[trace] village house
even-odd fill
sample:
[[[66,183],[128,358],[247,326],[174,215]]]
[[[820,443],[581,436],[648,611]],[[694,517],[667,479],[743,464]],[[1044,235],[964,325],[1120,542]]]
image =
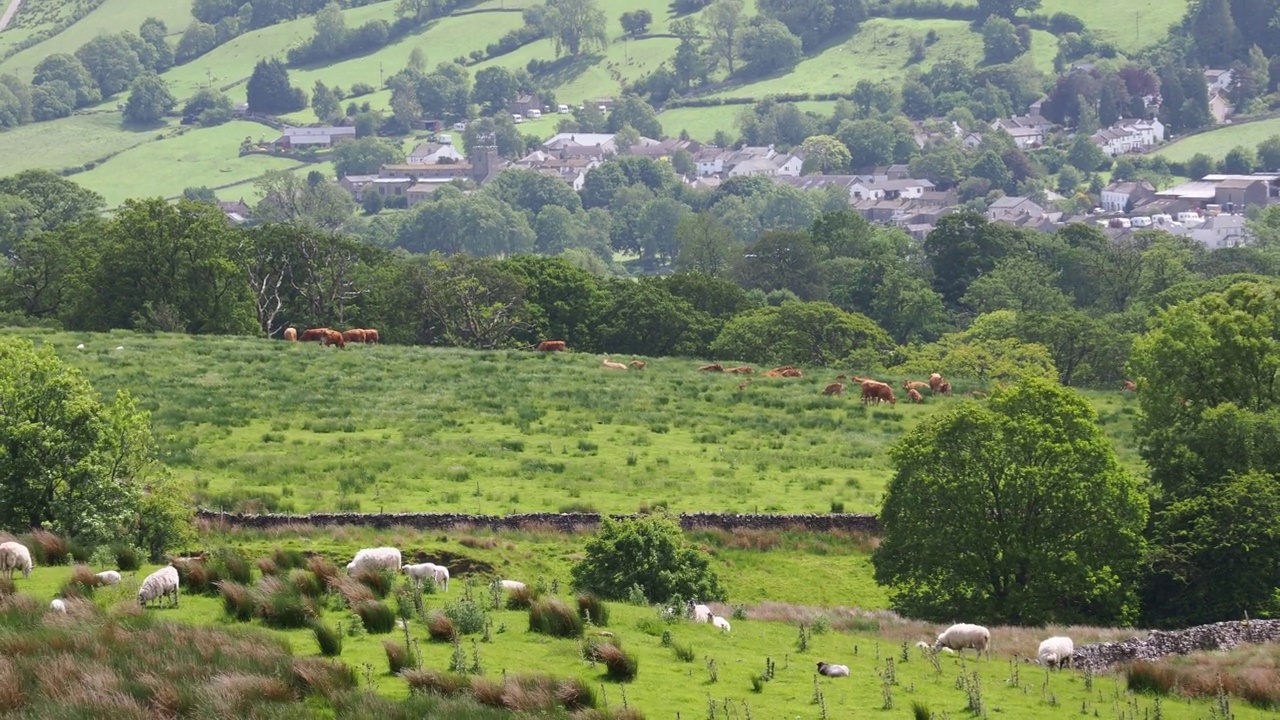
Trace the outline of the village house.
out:
[[[542,143],[541,149],[550,152],[559,153],[563,156],[576,150],[603,158],[609,157],[617,154],[618,150],[615,140],[615,135],[611,133],[558,133]]]
[[[592,169],[600,165],[601,159],[590,156],[577,156],[570,154],[549,153],[545,151],[537,150],[512,163],[513,167],[533,170],[563,180],[576,191],[581,191],[585,183],[586,174]]]
[[[1045,214],[1045,209],[1027,197],[1017,196],[1006,196],[998,199],[989,205],[987,213],[989,220],[997,222],[1012,222],[1023,216],[1039,216]]]
[[[273,149],[278,150],[323,148],[329,148],[342,141],[356,138],[356,131],[354,127],[340,126],[336,127],[284,127],[281,136],[271,143]]]
[[[1047,133],[1052,129],[1053,123],[1042,116],[1034,115],[1024,115],[997,119],[991,123],[991,129],[996,130],[1003,130],[1011,136],[1019,149],[1028,149],[1038,147],[1045,141]]]
[[[530,110],[541,110],[543,106],[539,97],[535,94],[519,94],[510,107],[510,112],[524,116],[528,116]]]
[[[347,176],[339,180],[339,185],[350,192],[357,201],[362,201],[367,192],[374,191],[385,197],[405,196],[409,208],[427,197],[438,188],[458,180],[468,180],[482,186],[493,179],[505,166],[494,147],[478,148],[476,156],[471,162],[464,161],[452,162],[443,161],[433,164],[396,163],[383,165],[376,176],[370,175]]]
[[[1145,119],[1125,118],[1118,121],[1108,128],[1102,129],[1092,135],[1091,139],[1108,157],[1115,157],[1122,154],[1147,149],[1156,145],[1164,140],[1164,125],[1157,119],[1149,120]]]
[[[1145,181],[1137,181],[1133,182],[1113,182],[1101,191],[1101,207],[1104,211],[1113,212],[1124,212],[1144,201],[1155,197],[1155,189],[1151,184]]]
[[[1188,201],[1193,207],[1203,209],[1216,204],[1226,212],[1243,213],[1244,209],[1252,205],[1266,205],[1280,202],[1280,173],[1255,173],[1247,175],[1212,174],[1157,192],[1155,197]]]
[[[427,142],[420,144],[411,152],[406,160],[407,164],[437,164],[441,162],[461,162],[466,158],[450,143]]]
[[[1205,69],[1203,72],[1209,94],[1220,93],[1226,93],[1230,89],[1234,79],[1234,74],[1232,70],[1228,69]]]

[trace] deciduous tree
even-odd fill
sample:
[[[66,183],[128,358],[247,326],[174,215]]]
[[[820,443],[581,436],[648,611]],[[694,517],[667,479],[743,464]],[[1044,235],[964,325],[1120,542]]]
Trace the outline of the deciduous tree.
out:
[[[680,599],[703,601],[725,600],[727,597],[707,556],[685,541],[678,525],[666,517],[644,516],[632,519],[616,520],[602,516],[600,530],[586,544],[583,558],[570,569],[575,589],[592,592],[606,599],[625,600],[633,586],[638,587],[649,602],[661,604]]]
[[[148,124],[157,122],[176,105],[176,100],[169,90],[166,82],[155,73],[146,73],[133,82],[123,114],[124,120],[136,124]]]

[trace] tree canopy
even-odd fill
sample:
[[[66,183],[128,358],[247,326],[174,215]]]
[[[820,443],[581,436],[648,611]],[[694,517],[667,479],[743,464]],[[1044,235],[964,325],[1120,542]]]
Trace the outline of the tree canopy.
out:
[[[685,542],[679,526],[665,517],[649,516],[617,521],[604,515],[599,532],[586,543],[583,559],[571,568],[574,588],[595,593],[606,599],[621,600],[628,598],[631,587],[637,586],[651,603],[668,603],[678,599],[705,601],[723,600],[727,597],[707,556]]]

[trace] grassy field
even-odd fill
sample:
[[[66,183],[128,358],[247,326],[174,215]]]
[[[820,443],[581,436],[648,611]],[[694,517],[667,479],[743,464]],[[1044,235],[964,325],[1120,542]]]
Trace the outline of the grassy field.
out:
[[[1186,161],[1196,154],[1203,153],[1219,160],[1236,146],[1243,146],[1253,151],[1259,143],[1271,136],[1280,134],[1280,117],[1265,120],[1229,125],[1220,128],[1181,139],[1165,146],[1155,153],[1171,161]]]
[[[1121,4],[1108,0],[1043,0],[1037,12],[1048,15],[1058,12],[1070,13],[1080,18],[1086,26],[1113,43],[1123,51],[1136,50],[1150,45],[1166,36],[1170,26],[1179,22],[1190,4],[1189,0],[1128,0]]]
[[[696,372],[694,359],[653,359],[645,372],[605,373],[596,355],[552,355],[386,346],[331,350],[314,345],[239,338],[30,332],[83,370],[100,393],[128,389],[151,411],[164,462],[194,487],[202,504],[221,509],[508,512],[589,509],[616,513],[663,505],[672,511],[827,512],[838,502],[848,511],[877,511],[890,470],[886,450],[922,418],[961,399],[869,409],[852,397],[823,397],[820,391],[834,374],[860,368],[813,369],[802,379],[760,379],[743,391],[736,390],[740,377]],[[1101,422],[1128,466],[1141,469],[1131,437],[1137,402],[1118,392],[1089,394],[1101,412]]]
[[[1036,720],[1078,713],[1103,718],[1160,718],[1186,720],[1211,717],[1209,700],[1159,700],[1127,692],[1123,675],[1047,670],[1021,662],[1045,635],[1068,633],[1078,644],[1126,638],[1141,632],[1090,628],[994,628],[992,661],[941,655],[936,664],[913,644],[938,632],[936,626],[904,620],[884,611],[790,605],[781,602],[756,603],[735,594],[746,579],[735,574],[736,567],[722,565],[732,601],[747,603],[731,620],[731,633],[686,621],[664,622],[653,608],[611,602],[607,633],[638,660],[638,676],[624,686],[605,679],[603,666],[583,659],[580,640],[554,638],[529,632],[527,611],[492,608],[489,577],[517,578],[569,603],[566,567],[583,538],[523,534],[426,536],[395,530],[381,533],[343,528],[335,531],[286,531],[268,535],[236,532],[210,534],[208,541],[232,545],[251,561],[278,547],[313,550],[340,568],[362,542],[388,543],[474,572],[455,572],[448,593],[427,594],[422,601],[427,613],[469,595],[487,611],[487,632],[465,636],[460,643],[466,664],[478,663],[481,675],[495,681],[507,674],[533,671],[580,678],[595,687],[609,707],[638,707],[648,718],[746,716],[767,718],[906,717],[918,702],[940,717],[963,717],[977,703],[981,715]],[[423,667],[444,671],[454,651],[448,643],[431,642],[421,615],[413,612],[405,630],[369,635],[336,594],[318,600],[322,621],[345,635],[339,659],[355,669],[363,685],[391,698],[408,695],[406,683],[389,672],[383,642],[413,647]],[[145,611],[163,619],[224,628],[241,626],[227,616],[220,597],[187,593],[176,608]],[[29,580],[16,579],[17,589],[46,604],[72,573],[65,567],[38,567]],[[132,603],[138,582],[154,565],[126,575],[120,586],[98,590],[93,602],[105,608]],[[285,641],[295,656],[316,657],[319,651],[311,630],[262,630]],[[850,678],[824,678],[814,675],[818,660],[849,665]],[[1271,717],[1271,713],[1236,700],[1229,709],[1238,720]],[[769,588],[785,593],[792,584],[804,591],[819,588],[827,575],[807,576],[808,583],[783,582]],[[754,561],[763,565],[796,553],[758,553]],[[772,661],[774,676],[754,691],[751,679],[762,674]],[[671,646],[687,647],[691,660],[679,660]],[[729,618],[731,606],[712,604],[713,611]],[[799,622],[808,625],[806,646],[801,649]],[[247,625],[266,628],[257,618]]]
[[[161,128],[127,129],[121,127],[121,115],[117,112],[100,112],[72,116],[48,122],[25,125],[0,133],[0,157],[4,158],[5,173],[9,173],[34,168],[60,169],[75,166],[151,142],[174,127],[175,122]]]
[[[719,106],[696,108],[677,108],[661,112],[658,117],[666,134],[676,137],[683,130],[687,131],[692,138],[703,141],[710,141],[717,130],[723,129],[732,136],[737,133],[736,117],[751,105],[723,105]],[[802,111],[813,112],[828,118],[834,110],[835,101],[801,101],[795,103]]]

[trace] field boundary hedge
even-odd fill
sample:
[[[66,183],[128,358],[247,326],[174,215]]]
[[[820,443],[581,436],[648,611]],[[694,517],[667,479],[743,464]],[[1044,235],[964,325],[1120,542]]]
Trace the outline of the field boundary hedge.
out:
[[[196,512],[196,518],[230,526],[259,529],[293,525],[335,526],[342,525],[372,527],[380,529],[401,526],[424,530],[442,530],[462,526],[481,527],[497,530],[544,529],[550,528],[563,532],[576,532],[599,527],[601,515],[597,513],[527,513],[507,515],[478,515],[455,513],[354,513],[258,514],[232,513],[200,508]],[[757,514],[691,513],[677,516],[683,530],[802,530],[816,532],[842,531],[855,533],[880,534],[881,526],[875,514]],[[634,518],[638,515],[610,515],[615,519]]]

